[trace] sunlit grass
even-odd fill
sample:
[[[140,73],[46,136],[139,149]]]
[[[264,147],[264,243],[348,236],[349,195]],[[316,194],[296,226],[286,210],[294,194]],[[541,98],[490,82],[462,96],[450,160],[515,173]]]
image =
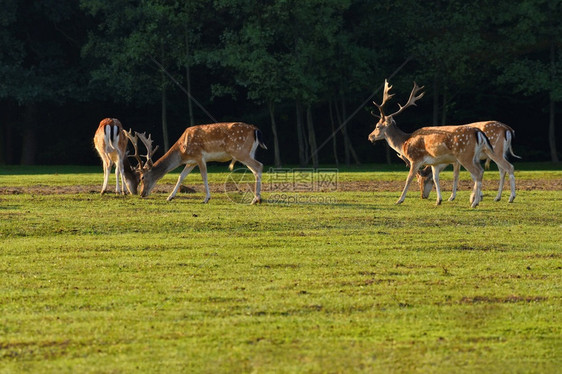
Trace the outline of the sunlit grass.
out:
[[[103,179],[103,172],[101,166],[50,166],[30,167],[0,166],[0,187],[7,186],[13,187],[32,186],[57,186],[88,185],[101,187]],[[312,168],[301,168],[297,166],[289,166],[284,168],[289,170],[320,171],[326,170],[330,172],[337,171],[339,181],[382,181],[405,180],[407,175],[407,168],[402,164],[384,165],[374,164],[348,167],[324,166],[316,169]],[[529,169],[538,165],[534,164],[517,163],[515,173],[516,179],[528,180],[533,179],[562,179],[562,169],[556,169],[551,163],[539,164],[540,169]],[[221,164],[213,163],[209,168],[209,183],[224,183],[229,174],[228,164]],[[202,183],[198,168],[195,168],[183,183],[190,185],[198,185]],[[162,184],[171,184],[175,183],[182,168],[181,167],[166,175],[159,183]],[[491,169],[484,174],[484,180],[496,180],[500,177],[496,167],[492,164]],[[278,170],[266,164],[263,179],[266,184]],[[452,180],[452,168],[450,167],[441,173],[441,180]],[[461,180],[470,180],[470,174],[463,169],[460,175]],[[113,187],[115,183],[115,173],[111,173],[109,186]],[[235,171],[247,170],[242,164],[236,164]]]
[[[560,272],[562,268],[562,191],[519,191],[514,204],[491,201],[495,191],[485,191],[485,199],[477,209],[468,208],[468,191],[460,191],[456,201],[436,205],[411,194],[401,206],[393,205],[400,191],[366,192],[299,192],[300,203],[266,202],[273,194],[265,192],[263,205],[253,206],[232,202],[225,193],[214,193],[210,204],[201,204],[202,194],[181,194],[171,203],[165,202],[166,193],[156,193],[147,198],[89,194],[0,194],[0,372],[65,372],[363,372],[555,372],[560,365],[562,294]],[[345,171],[339,174],[339,181],[385,179],[389,173]],[[5,186],[16,180],[24,186],[35,185],[44,174],[1,175],[0,183]],[[97,184],[102,173],[69,174],[64,184]],[[523,172],[549,179],[559,178],[559,171]],[[211,178],[218,184],[228,173],[216,173]],[[188,184],[199,183],[201,177],[191,175]],[[405,172],[396,171],[396,181],[405,178]]]

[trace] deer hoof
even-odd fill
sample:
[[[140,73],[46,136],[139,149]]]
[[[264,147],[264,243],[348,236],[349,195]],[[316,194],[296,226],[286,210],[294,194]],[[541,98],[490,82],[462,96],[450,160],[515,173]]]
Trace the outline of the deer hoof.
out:
[[[201,203],[206,204],[207,204],[210,199],[210,196],[209,198],[205,198],[203,202]]]
[[[443,200],[437,200],[436,202],[436,206],[437,206],[441,205],[442,201]]]
[[[513,202],[515,198],[515,196],[511,196],[508,201],[509,203],[513,203]]]
[[[261,204],[262,202],[262,201],[261,197],[255,197],[252,201],[250,205]]]

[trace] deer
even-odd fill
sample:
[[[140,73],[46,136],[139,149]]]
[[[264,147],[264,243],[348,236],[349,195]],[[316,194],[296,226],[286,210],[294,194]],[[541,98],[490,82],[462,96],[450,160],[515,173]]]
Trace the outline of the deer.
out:
[[[514,157],[520,159],[521,157],[515,154],[512,149],[511,142],[515,135],[514,130],[509,126],[497,121],[482,121],[463,125],[477,128],[484,132],[489,139],[493,147],[495,156],[501,162],[497,164],[500,174],[500,178],[498,192],[494,200],[499,201],[501,200],[505,177],[506,174],[509,174],[511,193],[508,202],[512,203],[516,197],[515,188],[514,166],[508,162],[506,157],[508,152]],[[416,174],[421,193],[421,198],[427,198],[433,186],[433,180],[431,167],[427,166]],[[453,201],[456,197],[460,168],[459,163],[453,163],[453,184],[452,193],[448,200]],[[484,153],[480,159],[485,160],[485,168],[488,169],[490,164],[490,159]],[[445,164],[438,167],[442,170],[448,165]]]
[[[94,135],[94,146],[102,160],[104,173],[104,179],[101,191],[101,196],[107,192],[109,176],[112,167],[115,163],[116,187],[115,192],[118,194],[126,194],[127,190],[131,194],[136,194],[139,181],[139,176],[133,169],[130,164],[127,157],[127,150],[128,138],[119,120],[115,118],[105,118],[100,123]],[[120,189],[119,178],[121,178],[121,187]]]
[[[129,136],[135,152],[134,156],[139,163],[140,182],[139,186],[140,196],[145,197],[149,195],[156,184],[164,175],[181,165],[185,165],[173,190],[167,198],[167,202],[175,198],[182,182],[193,169],[198,165],[203,181],[206,195],[203,203],[208,203],[210,195],[207,177],[207,162],[213,161],[224,162],[231,161],[229,168],[232,172],[234,165],[237,161],[247,166],[255,177],[255,186],[254,197],[251,204],[261,203],[261,176],[264,165],[255,159],[255,153],[258,146],[266,150],[267,148],[262,139],[262,133],[258,128],[252,125],[240,122],[227,122],[188,127],[168,151],[155,162],[151,161],[154,152],[150,135],[136,133]],[[143,143],[147,150],[146,160],[143,164],[138,152],[138,138]]]
[[[372,103],[378,108],[380,115],[372,114],[379,119],[373,131],[369,134],[368,139],[373,143],[379,140],[385,139],[390,147],[394,149],[410,168],[402,194],[395,204],[401,204],[405,199],[410,184],[421,166],[428,165],[432,167],[433,177],[437,192],[437,198],[436,205],[441,204],[442,200],[439,182],[439,164],[458,162],[469,171],[474,181],[474,186],[470,198],[471,207],[474,208],[480,204],[483,169],[479,162],[481,153],[493,154],[493,148],[485,134],[477,128],[465,126],[453,126],[423,127],[410,134],[399,129],[394,118],[411,106],[416,106],[416,101],[423,97],[424,92],[418,93],[424,88],[418,86],[415,82],[407,103],[403,106],[399,104],[399,110],[391,114],[385,114],[384,105],[395,95],[389,93],[392,87],[385,79],[382,104]]]

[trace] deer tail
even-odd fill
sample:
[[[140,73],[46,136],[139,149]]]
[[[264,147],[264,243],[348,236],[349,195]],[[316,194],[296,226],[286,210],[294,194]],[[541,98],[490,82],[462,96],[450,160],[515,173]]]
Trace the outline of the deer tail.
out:
[[[119,127],[115,125],[111,125],[109,124],[104,127],[105,141],[106,145],[108,145],[114,150],[118,149],[118,145],[120,133],[119,132]]]
[[[493,147],[489,139],[485,134],[485,133],[479,130],[476,130],[476,138],[477,140],[476,151],[474,154],[474,161],[475,163],[479,162],[481,157],[480,157],[482,152],[486,153],[488,152],[493,153]]]
[[[255,139],[258,143],[261,148],[266,149],[267,149],[267,146],[265,145],[263,141],[262,132],[258,129],[256,129],[255,132]]]
[[[523,158],[515,154],[514,153],[511,144],[512,139],[515,137],[514,131],[510,129],[506,131],[505,136],[505,142],[506,146],[505,149],[507,149],[511,155],[512,156],[519,159]]]

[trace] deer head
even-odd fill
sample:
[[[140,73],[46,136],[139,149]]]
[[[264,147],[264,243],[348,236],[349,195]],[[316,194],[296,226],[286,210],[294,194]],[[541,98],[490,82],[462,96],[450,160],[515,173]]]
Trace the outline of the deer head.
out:
[[[416,105],[416,101],[422,98],[425,92],[421,92],[418,96],[418,92],[425,87],[420,87],[415,83],[407,103],[403,106],[399,104],[399,110],[391,114],[384,114],[384,105],[395,95],[389,93],[392,88],[389,84],[387,80],[385,80],[382,103],[380,105],[373,101],[373,104],[378,108],[380,115],[371,112],[372,115],[379,119],[375,127],[375,129],[369,136],[369,140],[372,142],[386,138],[386,132],[390,125],[395,124],[394,117],[403,112],[406,108]]]
[[[159,147],[158,145],[153,148],[153,141],[150,133],[147,138],[146,133],[140,133],[136,132],[132,136],[132,129],[127,132],[125,132],[131,143],[135,152],[134,155],[128,157],[133,157],[137,160],[138,164],[135,170],[139,177],[139,191],[141,196],[147,196],[154,185],[152,183],[148,189],[146,184],[145,177],[152,168],[154,164],[152,158]],[[140,154],[139,156],[138,143],[139,138],[144,145],[147,151],[146,155],[142,155],[147,159],[143,164]]]
[[[416,176],[421,193],[421,199],[427,199],[433,187],[434,182],[433,181],[433,175],[432,171],[431,166],[426,166],[425,168],[421,169],[417,172]]]

